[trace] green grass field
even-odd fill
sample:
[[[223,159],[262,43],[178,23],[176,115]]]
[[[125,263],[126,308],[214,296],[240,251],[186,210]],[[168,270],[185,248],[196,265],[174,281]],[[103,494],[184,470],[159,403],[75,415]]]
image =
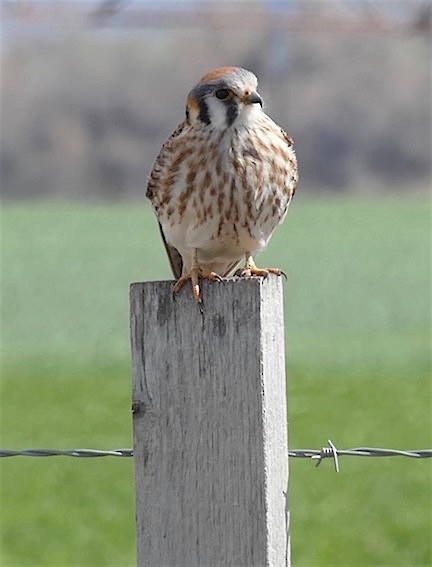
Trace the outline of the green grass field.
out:
[[[291,448],[320,448],[330,439],[340,448],[369,445],[407,449],[431,447],[431,392],[429,351],[431,334],[430,209],[425,200],[332,198],[309,201],[299,194],[284,226],[279,229],[258,264],[280,266],[289,274],[285,290],[290,436]],[[28,203],[3,205],[1,262],[2,334],[1,446],[5,448],[107,448],[131,447],[130,380],[128,322],[128,284],[133,281],[170,278],[169,270],[152,213],[145,205],[77,205]],[[316,469],[310,460],[291,460],[290,471],[293,564],[298,567],[415,567],[431,565],[431,460],[344,458],[338,476],[329,460]],[[133,473],[132,459],[15,458],[1,459],[1,567],[71,567],[130,566],[135,564]]]

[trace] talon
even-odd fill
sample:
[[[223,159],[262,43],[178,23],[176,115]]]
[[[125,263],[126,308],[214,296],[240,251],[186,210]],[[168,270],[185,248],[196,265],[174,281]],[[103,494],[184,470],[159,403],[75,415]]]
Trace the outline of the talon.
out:
[[[223,277],[218,274],[214,272],[210,272],[210,274],[211,278],[209,277],[205,279],[213,279],[220,282],[225,283],[225,281]]]
[[[178,293],[188,280],[190,280],[192,276],[192,274],[190,273],[178,279],[173,286],[172,290],[174,295]]]
[[[245,268],[237,270],[234,274],[240,277],[249,277],[256,276],[265,278],[271,273],[279,276],[283,275],[287,279],[285,272],[278,268],[268,268],[262,269],[257,267],[251,255],[247,254]]]
[[[283,276],[287,281],[287,276],[285,272],[278,268],[267,268],[267,270],[268,272],[276,275],[277,276]]]
[[[251,269],[251,272],[253,276],[263,277],[264,279],[267,278],[270,272],[268,269],[264,269],[254,268],[256,269]]]
[[[247,278],[252,276],[251,270],[249,269],[243,268],[239,268],[234,274],[234,276],[242,278]]]
[[[192,258],[192,270],[179,278],[173,287],[173,293],[175,294],[179,292],[186,282],[191,281],[193,295],[196,303],[198,304],[201,312],[203,313],[202,301],[200,293],[199,279],[206,279],[212,281],[224,282],[224,278],[215,272],[204,272],[199,263],[197,257],[197,251],[195,248]]]

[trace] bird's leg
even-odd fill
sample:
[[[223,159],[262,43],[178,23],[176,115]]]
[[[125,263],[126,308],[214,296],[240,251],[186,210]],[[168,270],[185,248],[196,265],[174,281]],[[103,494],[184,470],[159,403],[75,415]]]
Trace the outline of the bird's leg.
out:
[[[192,257],[192,268],[188,273],[178,279],[173,288],[173,293],[178,293],[187,281],[191,280],[193,295],[196,303],[201,303],[202,299],[201,299],[199,283],[199,278],[214,281],[223,281],[223,278],[218,274],[214,272],[204,272],[198,261],[198,250],[193,248]]]
[[[251,254],[247,253],[245,256],[245,268],[237,270],[236,275],[243,277],[259,276],[260,277],[267,277],[269,273],[279,276],[283,275],[286,279],[286,274],[278,268],[268,268],[262,269],[257,267],[255,263]]]

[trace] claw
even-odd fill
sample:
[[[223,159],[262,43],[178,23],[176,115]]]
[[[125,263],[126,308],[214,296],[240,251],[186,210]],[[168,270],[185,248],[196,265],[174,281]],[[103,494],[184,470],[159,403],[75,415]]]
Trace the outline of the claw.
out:
[[[287,276],[285,272],[278,268],[267,268],[266,272],[267,271],[278,276],[283,276],[287,281]]]
[[[177,294],[185,284],[190,280],[192,286],[192,290],[195,301],[198,305],[201,313],[203,314],[202,298],[200,292],[199,279],[206,279],[212,281],[217,281],[221,282],[225,280],[220,275],[214,272],[204,272],[198,262],[196,249],[193,255],[193,262],[191,271],[179,278],[173,287],[173,293]]]
[[[274,274],[278,276],[283,276],[287,279],[285,272],[278,268],[268,268],[262,269],[257,267],[251,255],[246,255],[246,263],[245,268],[237,270],[235,273],[236,276],[243,277],[249,277],[256,276],[266,278],[270,273]]]

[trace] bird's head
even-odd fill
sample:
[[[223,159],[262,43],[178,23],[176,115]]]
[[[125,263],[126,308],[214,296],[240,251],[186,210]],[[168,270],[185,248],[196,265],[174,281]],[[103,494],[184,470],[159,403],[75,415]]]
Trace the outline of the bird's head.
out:
[[[218,130],[224,130],[240,121],[246,123],[253,118],[254,113],[261,112],[262,100],[256,90],[257,86],[257,78],[252,72],[236,67],[223,67],[214,70],[205,75],[190,92],[187,99],[186,115],[191,124],[197,121],[209,125]]]

